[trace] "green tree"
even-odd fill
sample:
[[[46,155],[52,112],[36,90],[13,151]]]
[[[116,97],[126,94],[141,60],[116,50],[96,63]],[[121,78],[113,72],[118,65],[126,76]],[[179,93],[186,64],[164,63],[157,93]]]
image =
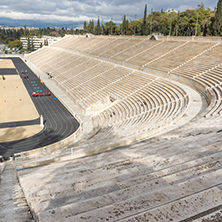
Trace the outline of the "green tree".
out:
[[[44,46],[48,46],[48,42],[46,38],[44,41]]]
[[[218,35],[222,35],[222,0],[218,0],[216,13],[215,16],[215,29]]]
[[[142,26],[141,31],[142,29],[142,35],[146,35],[147,34],[146,29],[146,25],[147,11],[147,4],[145,4],[144,15]]]
[[[122,23],[123,27],[123,35],[126,35],[128,31],[129,22],[130,21],[126,20],[126,15],[124,15],[123,20],[123,25]]]
[[[178,13],[177,20],[175,30],[176,31],[175,35],[178,36],[179,29],[180,21],[180,11],[178,11]]]
[[[27,50],[30,51],[31,51],[31,49],[30,38],[28,36],[27,45]]]
[[[26,30],[26,25],[24,25],[24,34],[26,37],[27,32],[26,34],[27,28]]]
[[[98,17],[97,24],[95,28],[95,33],[96,35],[100,35],[101,33],[101,28],[100,24],[99,15]]]
[[[17,47],[20,51],[22,48],[22,42],[19,40],[15,40],[11,42],[10,43],[10,47],[13,48],[17,49]]]
[[[33,39],[32,37],[31,44],[31,51],[34,51],[34,44]]]
[[[94,33],[94,21],[92,20],[90,20],[89,27],[89,31],[88,29],[89,33],[95,34]]]
[[[88,25],[86,21],[84,21],[84,23],[83,28],[85,33],[89,32],[88,31]]]

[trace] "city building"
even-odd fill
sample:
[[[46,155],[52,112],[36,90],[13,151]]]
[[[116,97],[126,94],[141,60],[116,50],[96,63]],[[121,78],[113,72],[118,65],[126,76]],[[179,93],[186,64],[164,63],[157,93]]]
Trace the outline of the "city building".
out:
[[[35,37],[31,38],[25,37],[21,37],[23,38],[20,38],[21,43],[22,41],[22,46],[24,49],[28,49],[28,45],[30,44],[30,48],[32,48],[33,46],[34,50],[35,50],[42,47],[43,43],[42,45],[42,39],[40,38]]]
[[[169,8],[164,12],[169,13],[177,13],[179,12],[174,9],[170,8]]]
[[[50,45],[59,40],[60,38],[61,40],[61,37],[45,36],[41,37],[43,38],[39,38],[35,36],[32,38],[24,37],[20,38],[20,40],[23,44],[23,48],[26,49],[28,49],[28,40],[31,48],[33,47],[34,49],[35,50],[42,47],[42,46],[46,45]]]

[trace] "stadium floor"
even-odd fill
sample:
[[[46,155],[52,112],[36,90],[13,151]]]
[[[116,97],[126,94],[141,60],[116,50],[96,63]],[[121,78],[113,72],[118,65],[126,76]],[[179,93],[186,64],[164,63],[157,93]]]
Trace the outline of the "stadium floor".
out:
[[[11,155],[24,151],[30,150],[49,145],[56,142],[60,141],[64,139],[75,132],[79,128],[79,123],[55,96],[51,92],[51,96],[36,97],[32,97],[31,94],[38,91],[44,93],[50,92],[50,91],[46,86],[42,84],[38,78],[26,64],[19,58],[11,58],[15,65],[15,66],[20,74],[22,69],[27,71],[29,78],[24,80],[24,84],[29,93],[36,108],[40,115],[42,115],[44,120],[44,126],[43,130],[39,133],[31,137],[24,139],[11,142],[0,143],[0,154],[4,157],[8,157]]]

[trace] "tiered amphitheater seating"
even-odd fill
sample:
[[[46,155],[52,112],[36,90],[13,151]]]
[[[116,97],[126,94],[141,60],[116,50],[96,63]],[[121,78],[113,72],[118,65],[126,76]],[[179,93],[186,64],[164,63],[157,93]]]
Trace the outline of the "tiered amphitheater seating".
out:
[[[181,63],[180,66],[175,67],[174,69],[170,70],[170,73],[173,73],[192,77],[201,73],[208,70],[208,69],[212,68],[216,65],[220,64],[221,62],[220,54],[219,53],[221,49],[221,44],[213,42],[211,47],[207,48],[209,49],[201,52],[203,53],[198,54],[194,57],[189,60],[190,59],[184,59],[184,63]]]
[[[148,71],[155,70],[160,71],[169,75],[170,73],[184,77],[196,82],[199,86],[194,85],[195,90],[201,91],[202,94],[206,94],[206,90],[209,88],[208,93],[210,96],[206,97],[210,106],[204,115],[206,116],[215,115],[221,110],[221,105],[220,94],[221,96],[220,82],[210,80],[208,77],[198,77],[221,64],[221,60],[220,53],[222,45],[215,41],[200,41],[192,40],[192,38],[180,38],[175,38],[163,39],[160,41],[151,41],[147,38],[135,37],[111,37],[104,39],[104,37],[96,38],[99,40],[98,43],[91,44],[89,48],[87,45],[93,42],[95,37],[89,38],[85,38],[85,42],[83,37],[67,37],[66,41],[72,40],[73,44],[77,46],[80,43],[84,49],[69,47],[67,43],[67,48],[82,52],[91,56],[99,56],[102,58],[112,58],[112,61],[120,61],[135,68],[141,67],[146,70],[148,67]],[[60,44],[55,44],[54,47],[60,47]],[[213,75],[212,78],[216,78]]]
[[[72,36],[68,36],[50,47],[46,47],[31,55],[27,58],[45,72],[52,74],[53,78],[82,109],[85,115],[90,115],[96,134],[86,140],[78,141],[71,147],[61,150],[54,154],[37,159],[17,160],[18,171],[19,178],[29,205],[38,221],[153,221],[201,221],[209,217],[222,219],[221,138],[221,116],[216,115],[222,111],[221,96],[221,44],[214,41],[197,42],[189,38],[161,38],[161,41],[151,41],[146,37],[92,37],[88,38]],[[187,125],[158,137],[132,144],[146,137],[152,138],[153,132],[160,131],[179,119],[184,114],[189,103],[189,97],[183,89],[170,81],[171,78],[187,83],[207,98],[209,105],[204,114],[206,118],[197,117]],[[106,106],[95,109],[99,101],[110,99]],[[163,79],[158,76],[145,73],[153,70],[155,74],[164,73],[169,78]],[[43,166],[47,161],[52,163]],[[119,146],[119,149],[110,150]],[[131,70],[128,66],[135,67]]]
[[[122,135],[126,135],[130,136],[130,132],[135,133],[136,131],[145,129],[147,130],[153,127],[158,127],[158,122],[163,122],[175,117],[186,105],[188,101],[188,97],[184,97],[185,93],[178,88],[172,85],[166,84],[162,81],[156,79],[147,84],[142,87],[137,86],[136,92],[130,94],[130,91],[125,91],[126,95],[120,102],[108,109],[93,118],[93,121],[99,123],[100,127],[106,127],[110,125],[110,124],[114,124],[114,127],[118,129],[118,136]],[[130,83],[129,81],[129,86],[133,87],[135,80]],[[123,132],[120,134],[121,130]],[[142,83],[144,80],[140,82]],[[127,132],[125,131],[127,128]]]
[[[191,59],[186,61],[180,65],[170,70],[168,73],[172,73],[176,75],[182,76],[200,84],[205,90],[205,94],[208,90],[212,98],[211,99],[211,103],[209,107],[206,111],[204,115],[206,116],[215,115],[219,113],[221,109],[221,93],[222,95],[221,86],[221,77],[220,79],[221,71],[220,67],[221,65],[221,59],[220,52],[222,48],[221,44],[213,42],[213,45],[209,49],[204,51]],[[195,88],[198,90],[198,87]]]
[[[167,72],[176,67],[191,59],[195,56],[197,56],[204,51],[215,45],[215,43],[201,42],[186,42],[180,47],[179,47],[166,55],[164,55],[160,58],[156,60],[151,61],[144,65],[146,66],[153,69],[163,70],[163,71]],[[168,42],[167,46],[169,44]]]
[[[147,133],[151,129],[161,127],[159,125],[166,126],[180,115],[186,109],[188,102],[188,98],[186,92],[168,82],[147,74],[142,73],[138,71],[134,71],[112,64],[91,58],[82,55],[74,54],[68,51],[64,52],[52,46],[52,50],[45,61],[37,60],[37,64],[43,71],[51,73],[56,81],[65,88],[80,107],[86,112],[92,110],[92,107],[99,102],[110,96],[116,99],[117,104],[109,108],[104,111],[93,118],[93,123],[97,126],[96,122],[100,122],[99,127],[105,127],[106,132],[108,133],[106,129],[110,124],[114,126],[115,132],[120,137],[124,136],[128,130],[128,136],[133,135],[137,132],[143,130]],[[35,56],[28,59],[35,61]]]
[[[54,163],[36,168],[29,168],[18,171],[20,181],[28,202],[39,221],[121,221],[181,221],[186,219],[190,221],[206,216],[209,212],[214,216],[221,208],[222,201],[221,154],[221,117],[202,119],[192,123],[180,129],[150,141],[144,141],[135,145],[83,158]]]
[[[203,94],[209,91],[210,96],[209,103],[210,105],[204,116],[215,115],[221,111],[221,96],[220,77],[216,79],[211,69],[217,67],[216,73],[221,72],[218,66],[221,63],[219,53],[222,44],[211,42],[184,41],[184,39],[177,41],[164,40],[158,41],[151,41],[145,38],[137,37],[109,37],[89,38],[69,36],[55,44],[51,48],[50,53],[48,48],[41,49],[40,58],[35,53],[28,58],[35,62],[42,70],[53,74],[54,78],[68,93],[79,106],[86,112],[92,108],[98,102],[109,96],[115,97],[119,102],[103,112],[94,115],[92,119],[94,123],[100,122],[100,126],[105,127],[105,132],[109,126],[120,129],[131,125],[132,129],[138,128],[140,126],[138,131],[152,128],[157,119],[168,122],[163,118],[159,118],[159,114],[168,118],[174,119],[173,115],[177,116],[180,109],[186,107],[187,101],[186,93],[176,102],[174,106],[169,105],[172,101],[176,101],[171,91],[173,90],[168,90],[169,95],[165,95],[158,99],[155,92],[159,91],[159,80],[155,80],[155,84],[149,85],[154,78],[144,74],[119,67],[112,63],[107,63],[92,56],[100,56],[117,60],[121,60],[120,57],[127,63],[155,70],[159,70],[168,74],[172,73],[192,80],[203,86],[204,90]],[[120,133],[121,130],[115,130],[121,136],[124,132]],[[211,72],[211,77],[205,73]],[[149,122],[151,127],[145,126]],[[151,117],[157,115],[155,120]]]

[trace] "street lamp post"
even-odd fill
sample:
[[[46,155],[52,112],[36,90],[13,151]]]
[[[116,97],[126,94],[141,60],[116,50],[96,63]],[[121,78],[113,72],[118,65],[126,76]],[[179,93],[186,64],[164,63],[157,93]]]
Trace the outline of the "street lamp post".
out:
[[[134,37],[136,33],[136,22],[137,14],[135,14],[135,19],[134,32]]]

